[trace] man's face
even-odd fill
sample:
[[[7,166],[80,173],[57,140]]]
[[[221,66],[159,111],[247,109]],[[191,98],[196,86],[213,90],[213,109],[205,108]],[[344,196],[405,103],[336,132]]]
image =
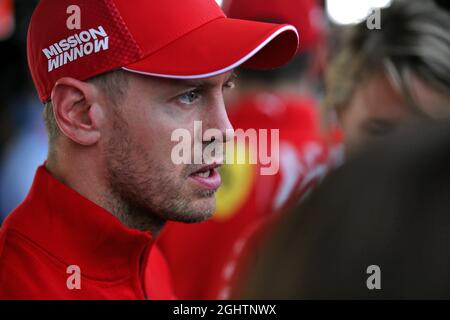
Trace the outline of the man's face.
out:
[[[201,80],[173,80],[148,77],[130,74],[130,79],[126,97],[123,102],[109,113],[111,126],[109,132],[109,138],[105,149],[107,165],[107,179],[114,192],[129,204],[165,220],[188,222],[198,222],[209,218],[215,210],[215,195],[220,179],[217,168],[207,168],[205,164],[174,164],[171,158],[172,149],[177,143],[170,140],[175,129],[186,129],[192,138],[192,155],[194,141],[203,148],[218,141],[205,141],[199,129],[194,132],[194,121],[202,121],[202,131],[212,128],[220,130],[223,136],[223,141],[229,140],[232,128],[225,109],[224,94],[233,84],[232,72]],[[211,159],[202,159],[218,166],[223,163],[223,154],[217,154]]]
[[[402,127],[425,118],[444,118],[449,116],[450,112],[450,107],[448,98],[444,95],[431,88],[414,76],[411,77],[411,89],[418,108],[412,106],[393,86],[385,74],[381,73],[372,76],[362,83],[356,90],[350,103],[339,112],[339,120],[345,136],[345,144],[347,153],[351,154],[358,151],[362,147],[373,141],[390,134]]]

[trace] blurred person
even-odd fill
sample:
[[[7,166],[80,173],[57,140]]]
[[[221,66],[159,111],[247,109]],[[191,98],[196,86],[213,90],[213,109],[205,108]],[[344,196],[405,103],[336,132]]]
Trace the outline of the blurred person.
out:
[[[170,223],[161,235],[158,241],[166,256],[174,276],[174,286],[177,296],[183,299],[229,299],[231,293],[239,287],[247,272],[246,267],[247,258],[265,236],[268,230],[298,196],[305,196],[340,159],[341,149],[339,142],[330,147],[320,131],[319,110],[316,95],[320,77],[317,67],[322,56],[317,53],[323,50],[324,29],[321,20],[321,10],[316,1],[306,0],[238,0],[224,2],[225,13],[231,18],[256,20],[277,23],[288,23],[296,26],[300,34],[301,42],[298,55],[283,67],[267,72],[259,72],[255,70],[238,70],[238,86],[233,91],[227,107],[231,122],[236,130],[256,130],[256,137],[260,137],[258,129],[279,130],[279,156],[277,160],[280,169],[273,175],[262,175],[261,170],[265,165],[261,163],[253,164],[248,161],[244,164],[225,164],[221,169],[224,184],[216,194],[217,208],[212,220],[194,225],[187,225],[180,223]],[[237,149],[249,151],[251,142],[244,143],[237,141]]]
[[[320,92],[323,80],[323,70],[325,66],[327,53],[326,40],[327,27],[323,10],[318,0],[262,0],[258,1],[252,0],[224,0],[223,7],[228,16],[240,19],[255,20],[267,22],[290,21],[299,31],[301,42],[298,53],[294,59],[282,67],[267,73],[256,70],[243,70],[240,74],[241,85],[237,87],[239,96],[255,95],[259,92],[273,92],[291,94],[295,97],[307,97],[314,98],[322,93]]]
[[[252,277],[240,298],[259,299],[450,299],[450,253],[448,249],[450,238],[450,198],[448,194],[450,187],[450,172],[447,167],[450,160],[450,124],[447,120],[442,122],[420,124],[376,142],[355,156],[328,177],[307,201],[293,209],[276,231],[254,262]]]
[[[434,128],[425,127],[436,121],[447,117],[450,110],[449,95],[450,29],[448,12],[437,6],[431,1],[394,1],[391,7],[381,10],[381,30],[369,30],[364,22],[351,28],[349,33],[332,63],[327,75],[325,107],[327,120],[326,127],[331,128],[335,115],[343,131],[347,154],[354,159],[329,177],[306,201],[290,211],[274,234],[261,250],[253,255],[254,261],[249,285],[244,292],[237,292],[234,297],[255,299],[374,298],[449,298],[448,259],[445,241],[449,226],[446,219],[449,203],[445,194],[449,180],[445,168],[450,133],[447,122]],[[368,290],[373,266],[381,269],[381,290]],[[370,149],[370,145],[403,130],[410,133]]]
[[[125,0],[91,1],[41,0],[33,14],[28,31],[28,63],[40,100],[45,104],[44,114],[49,140],[48,160],[38,168],[28,196],[8,217],[0,230],[0,299],[174,299],[168,266],[155,241],[166,221],[198,222],[209,218],[215,209],[214,195],[221,183],[218,169],[223,162],[223,154],[216,154],[202,160],[201,164],[175,164],[170,154],[174,146],[171,135],[176,129],[184,129],[203,149],[229,140],[231,127],[224,104],[224,95],[233,82],[233,68],[242,65],[259,69],[274,68],[287,62],[297,52],[298,36],[294,26],[228,19],[214,0],[171,0],[163,2],[136,0],[131,7]],[[195,120],[202,121],[204,129],[215,128],[220,132],[220,137],[207,137],[193,128]]]
[[[345,137],[346,152],[351,155],[368,143],[402,128],[404,124],[430,119],[448,118],[450,114],[450,14],[436,5],[434,1],[410,1],[394,0],[391,6],[380,10],[381,26],[379,30],[368,30],[365,21],[349,29],[341,49],[336,55],[327,72],[325,110],[328,123],[336,117]]]
[[[0,0],[0,41],[9,37],[14,31],[14,25],[15,23],[14,18],[14,14],[13,1],[11,0]]]

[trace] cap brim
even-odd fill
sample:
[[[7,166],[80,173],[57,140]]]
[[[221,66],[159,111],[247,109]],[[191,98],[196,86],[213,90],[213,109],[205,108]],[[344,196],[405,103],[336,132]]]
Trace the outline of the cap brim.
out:
[[[226,18],[218,18],[194,30],[146,57],[140,61],[123,67],[126,71],[152,76],[181,79],[196,79],[210,77],[224,73],[241,66],[257,69],[272,69],[287,63],[295,54],[298,48],[299,39],[296,29],[292,26]]]

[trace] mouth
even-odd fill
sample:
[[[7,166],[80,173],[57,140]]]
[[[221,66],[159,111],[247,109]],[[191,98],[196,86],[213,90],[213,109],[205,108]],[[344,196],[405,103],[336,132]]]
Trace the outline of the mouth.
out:
[[[198,185],[203,188],[209,190],[216,191],[220,187],[221,183],[221,177],[217,169],[222,165],[216,164],[208,165],[202,167],[196,171],[189,175],[189,180],[190,179]]]

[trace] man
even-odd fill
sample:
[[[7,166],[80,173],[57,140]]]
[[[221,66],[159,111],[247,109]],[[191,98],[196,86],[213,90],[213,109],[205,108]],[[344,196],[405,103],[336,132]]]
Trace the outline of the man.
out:
[[[408,124],[414,124],[425,119],[441,119],[450,117],[450,61],[449,57],[450,39],[450,17],[448,12],[438,6],[432,1],[405,1],[397,0],[389,7],[381,10],[382,26],[381,30],[369,30],[364,22],[352,27],[341,48],[331,64],[327,77],[326,113],[330,119],[337,118],[344,132],[346,151],[349,155],[357,153],[367,144],[403,128]]]
[[[44,113],[49,133],[49,153],[47,162],[38,169],[31,191],[26,199],[6,220],[0,234],[0,299],[173,299],[167,263],[153,241],[167,221],[196,222],[209,218],[215,209],[214,194],[221,183],[217,170],[224,160],[221,154],[202,159],[202,163],[176,165],[171,157],[173,147],[172,132],[184,128],[203,149],[230,139],[231,128],[223,102],[224,91],[232,85],[232,70],[239,65],[258,68],[272,68],[287,62],[294,54],[298,45],[298,37],[295,27],[228,19],[213,0],[151,1],[99,0],[58,1],[41,0],[31,20],[28,37],[28,63],[40,98],[46,104]],[[202,121],[203,130],[213,128],[222,133],[220,137],[207,137],[194,128],[194,121]]]
[[[297,55],[286,66],[270,71],[238,70],[239,84],[233,94],[227,107],[230,120],[236,132],[256,130],[255,137],[261,138],[260,130],[279,130],[279,155],[276,159],[278,170],[269,175],[262,174],[260,170],[268,165],[262,163],[226,164],[221,168],[223,185],[217,194],[217,209],[212,219],[198,224],[170,223],[157,240],[173,272],[176,296],[183,299],[229,299],[240,290],[240,284],[248,276],[247,262],[258,247],[261,239],[267,236],[269,226],[300,196],[305,196],[335,164],[332,155],[336,155],[342,148],[338,145],[329,146],[327,140],[321,133],[319,119],[319,108],[315,96],[317,74],[314,70],[324,37],[324,30],[319,27],[321,9],[315,0],[224,0],[224,9],[228,17],[239,19],[248,19],[293,24],[301,31],[302,44]],[[251,142],[241,142],[236,138],[237,150],[251,150]]]

